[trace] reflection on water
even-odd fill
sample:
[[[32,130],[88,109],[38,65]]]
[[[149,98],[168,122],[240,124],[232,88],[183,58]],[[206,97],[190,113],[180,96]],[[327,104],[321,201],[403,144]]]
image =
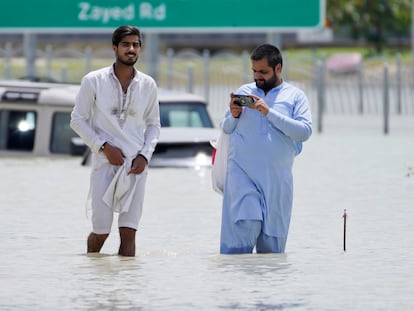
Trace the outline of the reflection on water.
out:
[[[242,255],[233,256],[229,255],[219,255],[213,258],[214,263],[216,268],[221,270],[223,272],[232,272],[236,271],[254,275],[263,275],[267,273],[283,273],[282,269],[283,270],[288,269],[290,265],[287,260],[287,254],[255,254],[247,255]]]
[[[313,136],[295,166],[295,201],[290,233],[285,254],[219,255],[220,203],[221,197],[211,190],[210,169],[152,169],[149,174],[143,218],[137,235],[137,255],[134,259],[116,256],[119,240],[115,226],[101,254],[85,255],[86,239],[90,229],[90,221],[85,215],[84,205],[89,181],[89,168],[79,165],[79,159],[0,159],[0,185],[2,192],[0,203],[0,241],[2,248],[0,259],[0,276],[1,280],[0,310],[408,310],[413,309],[412,290],[414,286],[414,238],[412,231],[414,192],[414,177],[408,173],[414,165],[414,123],[402,123],[399,131],[395,124],[389,136],[383,136],[379,130],[365,129],[357,132],[352,126],[360,126],[359,121],[347,120],[350,130],[336,120],[327,124],[327,134]],[[342,251],[343,209],[348,211],[347,252]]]

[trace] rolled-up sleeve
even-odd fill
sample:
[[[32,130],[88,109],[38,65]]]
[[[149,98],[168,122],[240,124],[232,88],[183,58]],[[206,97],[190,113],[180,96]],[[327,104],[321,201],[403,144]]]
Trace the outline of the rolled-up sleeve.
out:
[[[96,91],[93,85],[90,80],[86,76],[82,80],[80,88],[75,100],[75,105],[71,115],[70,127],[80,136],[88,147],[94,152],[99,152],[100,148],[105,141],[96,133],[90,125],[90,119],[93,108],[96,95]]]

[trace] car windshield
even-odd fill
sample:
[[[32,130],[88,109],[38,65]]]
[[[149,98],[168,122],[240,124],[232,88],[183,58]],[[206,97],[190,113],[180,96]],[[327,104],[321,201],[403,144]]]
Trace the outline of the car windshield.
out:
[[[160,111],[161,127],[183,127],[206,128],[210,128],[214,127],[212,121],[206,108],[205,104],[197,102],[160,102]]]

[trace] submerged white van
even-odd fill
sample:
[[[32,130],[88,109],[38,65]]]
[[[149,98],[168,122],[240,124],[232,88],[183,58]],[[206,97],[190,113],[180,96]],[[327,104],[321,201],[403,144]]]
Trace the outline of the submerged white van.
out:
[[[71,113],[79,85],[31,82],[25,81],[0,81],[0,156],[67,156],[71,155],[86,156],[88,151],[86,146],[69,125]],[[161,127],[160,140],[157,146],[150,164],[152,166],[207,166],[211,164],[211,156],[213,149],[210,142],[216,140],[218,135],[207,109],[207,103],[202,97],[192,94],[167,90],[159,89]]]

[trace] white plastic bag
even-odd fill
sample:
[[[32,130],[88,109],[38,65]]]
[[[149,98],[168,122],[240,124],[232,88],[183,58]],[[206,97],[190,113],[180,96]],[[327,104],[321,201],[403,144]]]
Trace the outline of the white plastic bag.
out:
[[[226,177],[227,165],[228,154],[228,150],[230,135],[223,132],[222,131],[219,137],[214,146],[215,150],[214,154],[211,174],[212,178],[212,186],[214,190],[218,193],[222,195]]]

